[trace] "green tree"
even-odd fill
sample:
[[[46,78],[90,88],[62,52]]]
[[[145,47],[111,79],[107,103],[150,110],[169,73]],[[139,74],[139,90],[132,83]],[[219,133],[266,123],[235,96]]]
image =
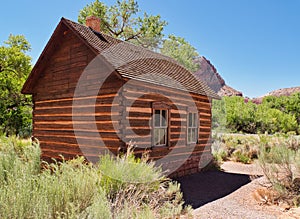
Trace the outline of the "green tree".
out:
[[[223,97],[221,100],[217,100],[213,99],[212,102],[212,127],[214,130],[223,132],[226,131],[226,105],[225,100]]]
[[[299,120],[300,110],[300,93],[296,93],[290,96],[283,96],[279,97],[271,96],[265,97],[262,104],[257,105],[250,101],[246,101],[241,97],[223,97],[222,100],[213,102],[212,112],[213,116],[213,122],[212,124],[214,129],[223,131],[225,126],[230,132],[255,133],[264,133],[266,132],[270,134],[279,133],[291,133],[300,134],[300,124]]]
[[[193,61],[194,59],[199,56],[195,48],[188,43],[184,38],[171,35],[166,39],[163,39],[164,35],[163,32],[164,28],[167,24],[167,22],[161,19],[160,15],[149,15],[145,12],[142,17],[136,0],[117,0],[116,4],[112,6],[108,6],[100,1],[96,0],[94,2],[86,6],[79,12],[78,21],[79,23],[84,24],[87,16],[95,16],[101,19],[100,30],[109,35],[122,40],[131,42],[156,51],[173,58],[189,70],[193,72],[197,71],[199,69],[199,65]]]
[[[236,132],[255,133],[256,131],[256,110],[257,106],[253,103],[251,101],[247,102],[246,103],[243,97],[236,96],[232,96],[234,97],[222,97],[225,99],[226,113],[226,125],[228,129]]]
[[[21,94],[21,89],[31,69],[31,58],[26,54],[30,49],[30,45],[23,35],[10,35],[7,41],[4,42],[4,45],[0,46],[0,132],[4,132],[8,135],[12,134],[25,135],[29,135],[31,124],[31,101],[30,97]]]
[[[295,93],[289,96],[282,96],[278,97],[272,96],[268,96],[263,99],[263,105],[267,105],[268,107],[273,109],[277,109],[285,113],[296,116],[295,117],[300,125],[300,93],[298,92],[299,93]]]
[[[196,72],[199,68],[198,64],[194,62],[194,58],[199,57],[199,55],[195,48],[187,42],[184,38],[175,36],[173,35],[169,35],[169,37],[163,41],[162,47],[160,51],[161,51],[161,53],[171,57],[173,58],[179,63],[185,67],[192,72]]]
[[[289,103],[287,107],[286,108],[286,109],[290,114],[295,115],[296,118],[300,128],[300,92],[296,93],[294,93],[294,94],[290,96],[289,101]]]
[[[277,109],[267,107],[269,106],[262,104],[258,106],[258,107],[256,115],[257,126],[258,130],[262,133],[267,132],[271,134],[273,134],[279,132],[283,133],[294,132],[296,133],[298,128],[297,120],[296,120],[295,116],[287,113],[285,113]]]
[[[79,12],[78,21],[79,23],[84,24],[87,16],[91,16],[91,15],[99,17],[101,20],[101,30],[105,33],[117,38],[137,44],[150,49],[156,49],[162,41],[164,35],[163,30],[167,23],[161,19],[160,15],[148,15],[147,13],[143,13],[143,16],[140,16],[140,10],[138,4],[135,0],[117,0],[116,4],[112,6],[108,6],[98,0],[90,4],[85,7]]]

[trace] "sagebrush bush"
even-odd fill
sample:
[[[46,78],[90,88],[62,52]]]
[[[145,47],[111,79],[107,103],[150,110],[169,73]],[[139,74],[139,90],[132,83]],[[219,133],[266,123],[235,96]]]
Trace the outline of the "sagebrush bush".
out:
[[[217,159],[218,160],[222,161],[231,160],[244,163],[250,163],[254,160],[253,159],[257,158],[257,155],[259,147],[259,139],[257,135],[251,135],[231,134],[219,134],[214,137],[214,140],[212,148],[213,153]]]
[[[113,158],[106,156],[100,157],[100,163],[95,165],[89,164],[81,157],[68,161],[54,162],[50,164],[44,163],[41,171],[40,150],[38,145],[33,145],[28,141],[24,141],[14,137],[9,138],[0,137],[0,218],[175,218],[184,212],[182,196],[179,185],[162,176],[161,170],[144,159],[135,159],[131,151],[121,157]]]
[[[272,188],[278,195],[277,199],[282,201],[286,201],[290,205],[294,205],[299,206],[300,194],[300,145],[291,147],[288,147],[288,145],[280,144],[280,139],[277,145],[270,145],[263,141],[260,149],[259,156],[259,163],[266,177]]]
[[[155,167],[153,162],[148,161],[147,156],[143,156],[142,158],[137,158],[133,155],[132,146],[129,146],[127,152],[123,155],[119,157],[113,158],[107,155],[101,157],[98,166],[102,176],[100,184],[105,191],[111,204],[113,218],[168,218],[180,215],[183,211],[183,198],[179,184],[171,181],[163,176],[161,168]]]
[[[102,156],[97,166],[102,176],[101,182],[101,186],[112,194],[112,197],[116,191],[122,190],[122,189],[130,184],[136,184],[134,185],[142,184],[146,184],[153,187],[153,189],[157,189],[161,181],[164,181],[165,178],[163,177],[161,169],[157,167],[155,167],[153,162],[148,162],[147,157],[137,158],[134,155],[131,147],[129,147],[126,154],[122,155],[118,157],[112,157],[108,155]]]
[[[261,135],[252,135],[246,134],[248,135],[238,134],[219,134],[214,136],[214,141],[212,147],[212,151],[214,155],[217,160],[222,161],[231,160],[244,163],[251,163],[255,159],[257,159],[262,143],[267,151],[274,146],[281,145],[287,148],[294,150],[298,148],[300,140],[300,136],[291,135],[285,134],[269,135],[265,134]],[[270,157],[272,155],[269,155],[270,159],[274,159]]]
[[[1,205],[0,210],[0,218],[7,218],[69,218],[70,214],[79,214],[92,204],[92,200],[97,191],[97,187],[95,186],[100,179],[96,170],[90,165],[86,165],[81,158],[66,162],[47,164],[43,165],[48,169],[41,171],[40,162],[40,150],[38,145],[30,145],[30,143],[26,146],[19,140],[15,138],[8,138],[4,141],[6,144],[1,143],[0,162],[0,201]]]
[[[222,149],[216,149],[218,150],[214,150],[212,153],[215,160],[217,162],[220,164],[221,163],[224,161],[227,161],[228,157],[227,151],[226,151]]]

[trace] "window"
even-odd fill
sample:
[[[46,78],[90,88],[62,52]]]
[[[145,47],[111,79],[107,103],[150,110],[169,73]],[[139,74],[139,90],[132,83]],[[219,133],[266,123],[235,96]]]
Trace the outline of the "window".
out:
[[[153,140],[154,146],[166,146],[168,141],[168,110],[164,109],[154,109],[154,115]]]
[[[197,113],[193,113],[188,113],[188,117],[187,131],[187,142],[188,144],[193,143],[197,143],[198,139],[198,118]]]

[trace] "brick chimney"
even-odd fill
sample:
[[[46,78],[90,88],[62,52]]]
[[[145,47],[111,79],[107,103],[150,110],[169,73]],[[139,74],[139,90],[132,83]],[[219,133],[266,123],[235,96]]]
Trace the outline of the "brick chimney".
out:
[[[100,18],[99,18],[95,16],[88,16],[86,19],[86,26],[87,26],[98,32],[100,32],[100,22],[101,22]]]

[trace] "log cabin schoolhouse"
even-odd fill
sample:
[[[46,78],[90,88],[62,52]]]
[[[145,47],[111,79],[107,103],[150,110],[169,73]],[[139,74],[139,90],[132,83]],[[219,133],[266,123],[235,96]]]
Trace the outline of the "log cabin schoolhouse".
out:
[[[22,94],[31,94],[33,101],[33,136],[39,140],[43,160],[59,159],[61,154],[66,159],[71,159],[79,155],[85,156],[89,161],[96,162],[100,153],[107,151],[115,155],[127,147],[130,140],[136,146],[135,153],[138,154],[146,150],[152,160],[159,161],[165,171],[174,168],[170,173],[171,176],[182,176],[200,171],[211,158],[211,99],[220,97],[202,81],[195,78],[189,71],[172,59],[131,43],[122,41],[100,32],[100,19],[93,17],[88,17],[85,25],[62,18],[44,49],[22,89]]]

